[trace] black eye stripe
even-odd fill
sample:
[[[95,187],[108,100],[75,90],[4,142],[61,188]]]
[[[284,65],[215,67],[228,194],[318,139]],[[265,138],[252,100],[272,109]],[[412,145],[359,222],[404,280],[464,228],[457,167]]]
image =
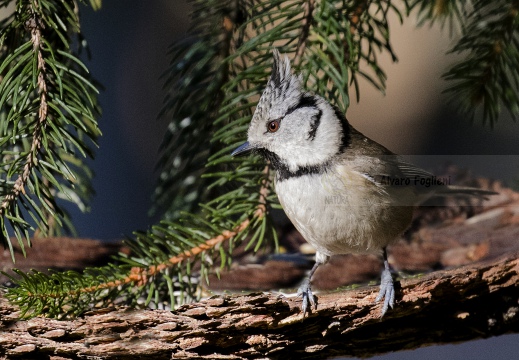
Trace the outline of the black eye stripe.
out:
[[[285,114],[285,116],[288,115],[296,110],[300,108],[309,107],[316,107],[317,105],[317,100],[314,96],[307,94],[303,94],[299,99],[298,103],[289,108]]]

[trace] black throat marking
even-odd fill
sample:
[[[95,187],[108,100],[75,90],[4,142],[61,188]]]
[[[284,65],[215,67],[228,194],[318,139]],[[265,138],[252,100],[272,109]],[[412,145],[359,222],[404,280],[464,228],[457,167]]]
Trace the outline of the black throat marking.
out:
[[[326,162],[320,165],[306,166],[302,166],[298,167],[296,171],[291,171],[287,165],[280,159],[278,155],[268,150],[264,149],[258,149],[258,152],[266,159],[270,162],[272,166],[276,171],[276,180],[280,182],[288,179],[301,177],[306,175],[321,174],[327,172],[330,166],[330,162]]]

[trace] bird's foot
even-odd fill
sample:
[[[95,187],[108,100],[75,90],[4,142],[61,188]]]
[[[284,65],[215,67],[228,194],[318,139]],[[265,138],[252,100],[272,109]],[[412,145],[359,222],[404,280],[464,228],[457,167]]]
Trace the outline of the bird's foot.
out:
[[[298,290],[297,295],[302,297],[302,305],[303,319],[307,313],[309,314],[312,306],[313,306],[315,310],[317,307],[317,303],[316,298],[311,289],[310,283],[310,279],[306,279],[301,285]]]
[[[382,273],[381,279],[380,290],[375,302],[377,302],[384,299],[381,315],[382,317],[386,313],[389,307],[393,308],[394,304],[395,296],[395,291],[393,279],[390,270],[386,268]]]

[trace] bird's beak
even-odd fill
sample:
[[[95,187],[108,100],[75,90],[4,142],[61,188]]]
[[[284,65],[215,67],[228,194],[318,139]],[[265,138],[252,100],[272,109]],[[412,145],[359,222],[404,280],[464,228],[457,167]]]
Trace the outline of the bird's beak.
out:
[[[253,151],[253,147],[248,141],[246,142],[234,150],[231,154],[231,156],[235,156],[242,155],[249,153],[252,149]]]

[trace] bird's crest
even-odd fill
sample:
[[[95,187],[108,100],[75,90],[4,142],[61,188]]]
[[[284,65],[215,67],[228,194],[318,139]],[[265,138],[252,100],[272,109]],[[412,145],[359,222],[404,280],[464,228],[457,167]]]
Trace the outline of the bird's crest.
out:
[[[286,55],[282,56],[277,49],[273,49],[273,64],[271,76],[267,86],[271,88],[276,92],[278,96],[285,94],[290,90],[300,90],[301,86],[301,80],[300,76],[292,74],[291,64],[289,59]]]
[[[271,75],[265,89],[257,106],[254,118],[263,119],[272,107],[276,107],[276,105],[281,105],[280,111],[285,110],[282,108],[289,106],[289,104],[299,98],[302,92],[301,76],[292,74],[291,64],[289,59],[286,55],[282,56],[277,49],[273,49],[273,63]],[[283,113],[279,115],[285,115]]]

